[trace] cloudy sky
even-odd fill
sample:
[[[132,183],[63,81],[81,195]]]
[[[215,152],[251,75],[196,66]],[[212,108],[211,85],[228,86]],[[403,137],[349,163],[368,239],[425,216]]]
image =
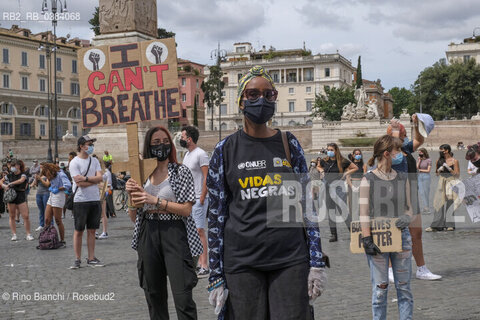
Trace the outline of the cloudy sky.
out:
[[[250,41],[258,50],[264,45],[279,49],[302,48],[303,44],[314,53],[334,53],[338,50],[356,66],[358,55],[362,56],[363,77],[370,80],[380,79],[387,90],[394,86],[409,87],[416,79],[420,71],[444,57],[449,43],[457,43],[472,35],[474,28],[480,26],[480,0],[321,0],[177,0],[157,0],[159,27],[175,32],[179,57],[206,64],[213,64],[210,54],[220,41],[222,49],[231,50],[234,42]],[[81,19],[77,22],[59,22],[57,34],[90,39],[93,35],[88,22],[99,0],[68,0],[67,5],[70,12],[79,12]],[[42,0],[2,0],[1,27],[9,28],[14,22],[37,32],[51,29],[51,24],[45,22],[19,21],[13,22],[4,19],[5,12],[20,12],[24,18],[27,12],[40,12]]]

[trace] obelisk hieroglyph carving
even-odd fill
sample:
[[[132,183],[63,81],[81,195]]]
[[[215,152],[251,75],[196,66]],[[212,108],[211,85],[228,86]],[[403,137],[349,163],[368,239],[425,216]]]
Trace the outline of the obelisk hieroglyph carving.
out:
[[[157,11],[156,0],[99,0],[99,11],[100,33],[102,34],[108,34],[124,32],[136,31],[153,37],[157,37]]]

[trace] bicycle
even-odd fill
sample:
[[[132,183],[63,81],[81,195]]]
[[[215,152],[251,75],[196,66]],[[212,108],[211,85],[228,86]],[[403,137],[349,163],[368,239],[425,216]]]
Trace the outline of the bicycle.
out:
[[[114,202],[114,207],[116,211],[125,211],[125,213],[128,213],[128,194],[126,190],[125,189],[116,190],[118,191],[117,197],[116,195]]]

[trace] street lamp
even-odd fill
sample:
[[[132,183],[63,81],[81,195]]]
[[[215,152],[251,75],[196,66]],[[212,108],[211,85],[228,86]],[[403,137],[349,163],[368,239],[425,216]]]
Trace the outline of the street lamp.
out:
[[[54,72],[54,121],[55,135],[54,139],[55,143],[55,162],[58,158],[58,135],[57,118],[58,110],[57,87],[57,57],[56,36],[57,16],[58,8],[58,4],[60,4],[59,8],[61,13],[67,12],[67,7],[66,0],[51,0],[52,23],[54,34],[54,43],[55,47],[51,50],[54,52],[54,65],[55,63]],[[45,14],[48,10],[47,0],[43,0],[42,7],[42,12]]]
[[[48,32],[47,34],[47,41],[44,46],[42,43],[37,50],[41,51],[45,50],[46,54],[47,70],[47,90],[48,112],[48,136],[49,144],[47,154],[47,159],[50,163],[53,161],[51,144],[52,140],[52,129],[51,116],[52,102],[50,98],[51,86],[50,88],[51,80],[51,52],[57,49],[54,45],[53,48],[48,41]]]
[[[219,69],[220,67],[220,62],[224,60],[226,56],[227,52],[223,49],[220,49],[220,43],[218,43],[218,48],[211,51],[211,59],[216,59],[216,64]],[[218,89],[217,87],[219,97],[220,105],[218,106],[219,112],[219,141],[221,141],[221,112],[221,101],[222,97],[221,92],[222,90],[220,82],[218,84]],[[213,114],[213,108],[212,110],[212,116]],[[222,78],[221,81],[223,81]]]
[[[480,30],[480,27],[475,27],[473,30],[472,40],[476,40],[477,35],[476,34],[475,32],[478,30]]]

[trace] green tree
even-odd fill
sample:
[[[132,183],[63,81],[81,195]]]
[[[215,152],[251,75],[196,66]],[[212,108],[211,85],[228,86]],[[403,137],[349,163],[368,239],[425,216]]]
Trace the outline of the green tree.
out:
[[[398,118],[402,112],[402,110],[406,108],[410,114],[417,112],[417,109],[415,104],[414,95],[412,91],[405,88],[394,87],[389,90],[389,92],[394,100],[393,105],[393,115]]]
[[[193,125],[197,127],[198,127],[198,109],[197,105],[198,95],[196,95],[194,99],[193,116]]]
[[[358,57],[357,69],[356,84],[356,88],[360,88],[363,84],[362,74],[361,63],[361,56]]]
[[[99,7],[95,7],[95,12],[93,13],[93,17],[88,21],[91,26],[93,27],[89,28],[95,32],[93,33],[97,36],[100,35],[100,31],[99,14]]]
[[[354,94],[354,89],[346,87],[338,88],[332,87],[334,88],[325,87],[325,95],[318,94],[316,95],[315,104],[312,111],[312,116],[317,116],[324,115],[327,120],[336,121],[341,120],[341,116],[343,111],[343,107],[349,103],[355,103]]]
[[[210,129],[213,130],[213,120],[214,110],[215,106],[219,108],[222,101],[221,92],[225,84],[222,78],[222,71],[220,67],[215,65],[209,67],[210,74],[207,81],[202,82],[201,87],[204,94],[204,103],[206,103],[211,113],[211,120]]]
[[[159,39],[170,38],[175,37],[176,33],[171,31],[167,31],[166,29],[162,28],[158,28],[157,31],[157,38]]]
[[[475,60],[471,59],[465,63],[454,63],[448,66],[444,61],[440,61],[422,71],[412,87],[415,94],[414,101],[415,105],[419,106],[421,102],[423,112],[431,114],[436,119],[441,119],[453,117],[460,117],[464,116],[469,117],[479,111],[480,84],[480,66],[476,65]]]

